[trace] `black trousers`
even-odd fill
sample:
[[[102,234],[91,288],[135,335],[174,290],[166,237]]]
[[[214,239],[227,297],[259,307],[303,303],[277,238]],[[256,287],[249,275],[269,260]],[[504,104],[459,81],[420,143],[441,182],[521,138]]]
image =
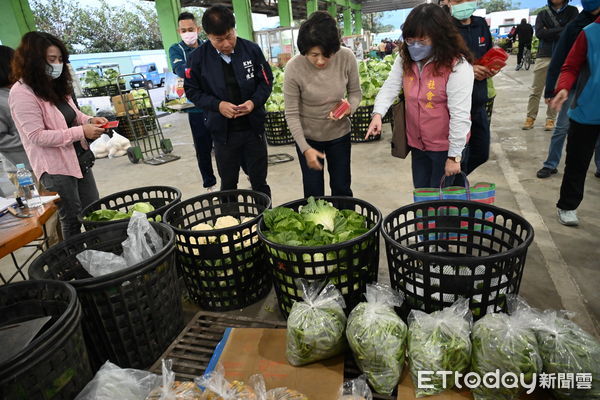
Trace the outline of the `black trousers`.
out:
[[[216,178],[214,174],[212,163],[212,138],[210,133],[205,126],[204,121],[204,112],[189,112],[188,116],[195,148],[198,165],[203,181],[203,187],[206,188],[216,185]]]
[[[567,135],[566,156],[564,172],[560,192],[560,198],[556,206],[563,210],[573,210],[577,209],[583,199],[585,181],[588,169],[595,149],[596,143],[600,134],[600,125],[588,125],[582,124],[570,119],[570,127]]]
[[[352,196],[351,183],[351,146],[350,133],[340,138],[329,141],[321,141],[307,140],[308,144],[313,148],[326,154],[326,158],[323,163],[327,164],[330,180],[331,196]],[[301,152],[298,146],[296,147],[302,172],[304,195],[305,197],[314,196],[324,196],[324,170],[318,171],[309,168],[305,157]]]
[[[221,179],[221,190],[226,190],[237,189],[240,167],[245,164],[246,172],[250,179],[252,189],[266,194],[271,198],[271,190],[267,183],[268,156],[266,143],[264,135],[258,135],[254,132],[250,131],[228,132],[226,142],[219,141],[214,138],[215,156],[219,175]]]
[[[522,62],[523,57],[524,49],[527,48],[531,51],[531,41],[527,43],[523,41],[519,40],[518,50],[517,59],[517,63],[519,66]]]

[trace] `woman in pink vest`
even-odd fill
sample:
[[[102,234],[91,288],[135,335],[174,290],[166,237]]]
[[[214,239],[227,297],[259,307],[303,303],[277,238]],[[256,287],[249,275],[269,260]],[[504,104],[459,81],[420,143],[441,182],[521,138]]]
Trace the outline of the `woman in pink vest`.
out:
[[[12,67],[13,77],[16,81],[10,92],[9,103],[12,116],[35,174],[45,188],[60,195],[61,200],[58,204],[63,237],[66,239],[80,232],[81,226],[78,220],[78,215],[82,209],[100,198],[91,169],[94,159],[86,141],[98,138],[105,130],[100,126],[108,122],[105,118],[88,116],[79,111],[71,97],[72,90],[72,78],[67,67],[68,55],[65,45],[57,38],[47,33],[39,32],[29,32],[23,36],[21,43],[14,56]]]
[[[403,28],[404,42],[396,59],[389,76],[376,97],[372,121],[367,132],[367,136],[381,134],[382,118],[402,90],[405,98],[407,139],[412,155],[412,170],[414,188],[431,187],[439,187],[442,177],[446,176],[445,185],[452,185],[455,175],[461,172],[460,165],[461,157],[468,140],[471,123],[470,119],[471,99],[474,76],[471,64],[472,57],[462,38],[446,12],[439,6],[432,4],[422,4],[414,9],[408,16]]]

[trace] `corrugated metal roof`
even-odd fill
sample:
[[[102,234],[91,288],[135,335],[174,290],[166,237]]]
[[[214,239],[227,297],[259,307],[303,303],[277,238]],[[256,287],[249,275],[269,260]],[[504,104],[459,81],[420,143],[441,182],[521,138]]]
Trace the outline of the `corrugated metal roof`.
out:
[[[403,9],[413,8],[420,4],[426,3],[428,1],[418,0],[362,0],[362,13],[369,13],[389,11]]]

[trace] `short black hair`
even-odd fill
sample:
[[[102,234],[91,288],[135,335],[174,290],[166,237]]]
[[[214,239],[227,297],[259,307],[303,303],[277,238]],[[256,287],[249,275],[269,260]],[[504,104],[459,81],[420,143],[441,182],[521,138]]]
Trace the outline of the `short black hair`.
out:
[[[7,46],[0,45],[0,87],[6,87],[12,83],[10,76],[11,76],[11,64],[15,51],[11,48]]]
[[[178,17],[178,22],[184,20],[193,20],[195,23],[196,19],[193,13],[191,13],[186,11],[181,13],[180,13]]]
[[[215,5],[206,10],[202,18],[202,27],[206,34],[219,35],[223,35],[235,27],[235,17],[231,9],[223,5]]]
[[[298,35],[297,44],[299,50],[302,55],[306,55],[311,48],[316,47],[321,47],[324,57],[329,57],[336,53],[340,48],[340,44],[341,40],[339,30],[336,21],[328,12],[322,11],[316,11],[308,19],[301,24]]]

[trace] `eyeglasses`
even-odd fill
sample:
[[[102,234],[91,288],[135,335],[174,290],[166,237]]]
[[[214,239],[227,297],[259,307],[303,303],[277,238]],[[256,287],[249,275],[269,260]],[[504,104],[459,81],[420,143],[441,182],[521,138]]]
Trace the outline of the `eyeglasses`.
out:
[[[428,41],[427,39],[423,40],[417,40],[413,38],[409,38],[405,40],[406,44],[410,45],[417,44],[421,46],[427,45]]]

